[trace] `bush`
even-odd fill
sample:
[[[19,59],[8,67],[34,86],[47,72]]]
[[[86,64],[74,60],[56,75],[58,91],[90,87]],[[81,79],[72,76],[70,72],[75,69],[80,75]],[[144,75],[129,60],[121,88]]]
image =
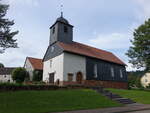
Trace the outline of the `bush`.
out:
[[[24,82],[25,79],[29,77],[29,75],[27,71],[23,68],[19,67],[21,68],[17,68],[13,70],[12,74],[12,78],[15,82],[16,80],[16,83],[20,83]]]
[[[149,86],[146,86],[147,89],[150,89],[150,84],[147,85]]]
[[[33,73],[33,81],[41,81],[42,80],[42,76],[43,72],[42,71],[34,70]]]
[[[4,68],[4,66],[1,62],[0,64],[0,68]]]
[[[10,83],[0,83],[0,92],[3,91],[14,91],[29,90],[54,90],[63,89],[67,89],[67,87],[61,87],[53,85],[30,85],[24,84]]]
[[[141,80],[141,76],[144,75],[145,71],[137,71],[135,72],[129,72],[128,75],[128,87],[129,89],[136,88],[143,88],[143,87],[140,80]]]

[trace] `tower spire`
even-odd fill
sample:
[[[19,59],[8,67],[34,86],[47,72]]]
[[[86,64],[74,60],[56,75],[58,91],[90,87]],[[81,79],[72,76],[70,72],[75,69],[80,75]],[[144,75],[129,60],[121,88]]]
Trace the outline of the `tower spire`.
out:
[[[63,17],[63,12],[61,12],[61,17]]]
[[[61,17],[63,17],[63,4],[61,4]]]

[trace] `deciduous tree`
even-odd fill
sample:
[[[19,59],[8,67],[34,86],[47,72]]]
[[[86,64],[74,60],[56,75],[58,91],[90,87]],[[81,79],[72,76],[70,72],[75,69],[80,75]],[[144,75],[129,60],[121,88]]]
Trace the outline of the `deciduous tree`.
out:
[[[4,66],[1,62],[0,64],[0,68],[4,68]]]
[[[17,68],[13,70],[12,75],[12,79],[18,83],[20,83],[24,82],[25,79],[29,77],[29,75],[27,71],[23,68],[19,67],[21,68]]]
[[[6,5],[2,3],[1,3],[2,1],[0,0],[0,49],[0,53],[2,53],[8,48],[16,48],[18,47],[16,41],[18,40],[14,39],[14,37],[17,33],[18,35],[18,31],[14,31],[14,32],[11,31],[11,27],[14,25],[14,21],[12,19],[12,21],[6,18],[5,17],[7,13],[9,6],[10,5]]]
[[[133,34],[134,36],[133,40],[131,40],[132,45],[128,51],[127,54],[130,59],[129,62],[130,63],[134,64],[132,65],[138,68],[144,67],[147,71],[148,70],[150,69],[150,20],[149,18],[146,22],[145,20],[145,23],[141,25],[136,29],[135,30]]]

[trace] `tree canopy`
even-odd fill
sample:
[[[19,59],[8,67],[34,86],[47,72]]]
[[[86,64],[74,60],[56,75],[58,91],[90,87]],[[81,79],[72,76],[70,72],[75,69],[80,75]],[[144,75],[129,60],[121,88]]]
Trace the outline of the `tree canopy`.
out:
[[[134,64],[132,65],[138,68],[144,67],[147,71],[148,70],[150,69],[150,20],[149,18],[146,22],[145,20],[145,23],[141,25],[136,29],[135,30],[133,34],[134,37],[132,41],[131,39],[132,46],[129,49],[127,53],[127,56],[130,58],[129,63],[130,63]]]
[[[11,32],[11,26],[15,25],[14,24],[14,21],[12,20],[6,19],[5,17],[7,13],[9,6],[9,5],[2,4],[0,0],[0,53],[2,53],[8,48],[16,48],[18,47],[16,42],[17,40],[13,38],[17,33],[18,35],[18,31]]]
[[[0,64],[0,68],[4,68],[4,66],[1,62]]]
[[[12,78],[15,82],[16,80],[16,83],[20,83],[24,82],[25,79],[29,77],[29,75],[27,71],[26,72],[25,68],[23,68],[19,67],[19,68],[14,69],[12,73]]]

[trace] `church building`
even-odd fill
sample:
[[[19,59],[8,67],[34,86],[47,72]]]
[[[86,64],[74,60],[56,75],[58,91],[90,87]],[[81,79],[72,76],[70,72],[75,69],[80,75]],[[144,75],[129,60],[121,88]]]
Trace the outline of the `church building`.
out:
[[[73,41],[73,26],[61,15],[56,21],[50,28],[50,36],[49,45],[43,59],[43,81],[44,81],[50,84],[60,85],[61,86],[65,85],[80,84],[88,86],[99,86],[117,88],[121,88],[126,89],[127,87],[127,76],[126,69],[125,66],[127,65],[116,56],[113,53],[106,51],[93,47],[77,42]]]

